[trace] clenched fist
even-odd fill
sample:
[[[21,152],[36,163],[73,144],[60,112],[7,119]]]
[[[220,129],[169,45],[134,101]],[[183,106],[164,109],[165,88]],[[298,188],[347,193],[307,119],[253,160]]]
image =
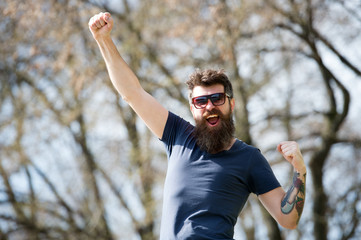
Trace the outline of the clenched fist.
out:
[[[287,161],[291,163],[296,171],[300,173],[305,173],[306,169],[303,158],[301,152],[297,143],[293,141],[286,141],[279,144],[278,143],[277,149],[283,156]]]
[[[90,19],[88,24],[89,26],[89,28],[95,40],[96,39],[103,37],[109,36],[113,26],[113,20],[111,16],[111,14],[106,12],[107,13],[100,13],[96,15],[95,15]]]

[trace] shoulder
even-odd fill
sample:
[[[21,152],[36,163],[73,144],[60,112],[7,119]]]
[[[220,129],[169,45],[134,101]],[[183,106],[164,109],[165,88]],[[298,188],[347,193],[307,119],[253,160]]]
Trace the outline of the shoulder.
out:
[[[238,151],[239,153],[239,151],[243,152],[247,154],[251,157],[254,155],[259,156],[257,155],[262,155],[260,150],[256,147],[248,144],[238,139],[237,138],[234,144],[233,150]]]
[[[192,130],[194,127],[193,125],[181,117],[171,112],[169,112],[168,117],[166,124],[166,128],[188,128]]]
[[[165,127],[161,141],[162,141],[169,144],[169,143],[173,142],[178,138],[184,136],[189,136],[195,127],[190,123],[184,119],[177,115],[171,112],[169,112]]]

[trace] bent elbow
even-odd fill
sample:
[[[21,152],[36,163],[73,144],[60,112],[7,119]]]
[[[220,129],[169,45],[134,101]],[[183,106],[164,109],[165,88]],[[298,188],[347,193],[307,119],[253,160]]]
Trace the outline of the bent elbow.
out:
[[[143,88],[139,87],[140,88],[132,88],[130,91],[129,89],[126,91],[120,92],[122,91],[118,91],[120,95],[123,100],[124,101],[131,105],[132,105],[132,103],[139,101],[141,101],[142,98],[141,97],[144,92],[145,92]]]
[[[279,223],[283,228],[290,229],[292,230],[297,228],[298,224],[296,221],[284,221],[286,222]]]
[[[120,95],[123,101],[127,102],[129,104],[130,99],[129,98],[128,96],[124,95]]]
[[[298,225],[296,224],[291,224],[284,227],[291,230],[292,230],[296,229]]]
[[[123,101],[125,101],[127,104],[132,105],[132,103],[138,99],[140,98],[138,97],[136,92],[132,92],[130,93],[121,93],[120,95]]]

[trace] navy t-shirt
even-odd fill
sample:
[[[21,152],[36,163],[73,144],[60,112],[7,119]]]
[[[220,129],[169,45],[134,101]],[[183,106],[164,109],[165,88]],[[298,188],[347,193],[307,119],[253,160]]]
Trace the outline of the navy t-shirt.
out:
[[[257,148],[248,145],[237,139],[231,149],[214,154],[203,151],[196,145],[196,141],[192,134],[195,126],[170,112],[168,118],[161,141],[165,144],[168,157],[168,166],[164,189],[163,207],[160,240],[187,239],[233,239],[235,223],[250,193],[263,194],[280,186],[271,169],[270,165]]]

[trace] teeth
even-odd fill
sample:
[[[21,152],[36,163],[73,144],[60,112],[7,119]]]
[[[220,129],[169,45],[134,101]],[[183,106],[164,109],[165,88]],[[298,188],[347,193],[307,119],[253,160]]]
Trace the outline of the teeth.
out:
[[[206,118],[206,119],[215,118],[213,117],[218,117],[218,115],[211,115]]]

